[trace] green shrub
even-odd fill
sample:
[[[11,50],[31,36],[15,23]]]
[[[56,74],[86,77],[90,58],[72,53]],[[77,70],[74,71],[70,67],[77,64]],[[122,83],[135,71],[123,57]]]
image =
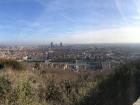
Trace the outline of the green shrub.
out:
[[[33,90],[30,85],[28,81],[26,81],[20,84],[18,84],[18,86],[11,89],[11,91],[8,96],[6,100],[5,105],[31,105],[33,101],[33,95],[34,97],[33,92]]]
[[[1,69],[5,67],[10,67],[15,70],[22,70],[23,69],[23,65],[20,63],[16,61],[12,60],[0,60],[0,69]]]
[[[30,105],[30,104],[33,100],[32,99],[34,95],[33,94],[34,89],[32,88],[29,82],[30,81],[26,81],[24,82],[17,87],[18,92],[17,90],[18,94],[18,98],[19,104],[26,105]]]
[[[139,61],[135,61],[127,63],[123,65],[122,65],[114,70],[114,73],[113,73],[107,77],[102,78],[102,82],[100,79],[100,81],[96,87],[96,88],[92,90],[81,100],[80,105],[132,105],[137,99],[140,95],[140,61],[138,60]]]
[[[13,89],[12,88],[10,95],[9,93],[9,97],[7,97],[7,99],[6,104],[9,105],[19,105],[18,101],[19,97],[19,92],[17,88]]]
[[[50,80],[50,82],[49,80],[46,88],[46,100],[51,101],[56,101],[60,102],[63,101],[63,95],[61,90],[58,84],[57,83],[56,84],[54,80]]]
[[[3,77],[0,77],[0,103],[4,103],[6,98],[7,98],[11,90],[11,82],[7,79]]]

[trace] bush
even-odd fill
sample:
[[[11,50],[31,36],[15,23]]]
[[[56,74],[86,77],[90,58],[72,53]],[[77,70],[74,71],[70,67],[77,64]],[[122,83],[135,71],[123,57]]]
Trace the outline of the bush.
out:
[[[134,61],[120,66],[120,67],[115,69],[115,72],[107,77],[103,78],[102,77],[102,81],[100,81],[96,87],[96,89],[91,90],[91,92],[85,97],[81,100],[80,105],[132,105],[137,99],[140,95],[140,61],[138,60],[139,61]]]
[[[54,80],[49,80],[51,81],[48,81],[46,88],[45,97],[46,101],[50,101],[51,103],[51,101],[56,102],[62,102],[63,100],[63,94],[59,86]]]
[[[11,90],[11,82],[7,79],[3,77],[0,77],[0,102],[1,104],[4,103],[9,94]]]
[[[10,67],[15,70],[22,70],[23,69],[23,65],[20,63],[16,61],[12,60],[0,60],[0,69],[3,69],[5,67]]]
[[[6,104],[9,105],[31,105],[31,104],[33,101],[33,96],[34,98],[33,91],[33,90],[30,85],[28,81],[26,81],[20,84],[16,87],[12,89],[10,95],[9,93],[9,97],[7,97],[7,101]]]

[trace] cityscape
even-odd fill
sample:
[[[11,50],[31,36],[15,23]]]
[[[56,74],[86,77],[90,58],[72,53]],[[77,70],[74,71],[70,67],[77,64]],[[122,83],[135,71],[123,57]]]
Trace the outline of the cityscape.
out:
[[[33,46],[0,46],[0,58],[3,59],[10,59],[15,60],[20,62],[33,63],[40,63],[44,65],[46,67],[52,67],[52,69],[57,69],[74,71],[83,70],[92,70],[96,71],[110,70],[120,65],[121,64],[125,63],[130,60],[135,60],[139,58],[140,58],[140,48],[139,44],[134,44],[130,45],[124,44],[104,44],[106,45],[100,44],[96,44],[74,45],[66,45],[61,42],[59,43],[61,44],[54,44],[52,41],[51,43],[47,45]]]
[[[140,0],[0,0],[0,105],[140,105]]]

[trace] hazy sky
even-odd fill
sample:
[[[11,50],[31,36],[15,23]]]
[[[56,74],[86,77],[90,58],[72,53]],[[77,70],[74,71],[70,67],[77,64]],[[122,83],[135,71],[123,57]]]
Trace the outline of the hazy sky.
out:
[[[67,43],[102,43],[131,42],[140,42],[140,0],[0,0],[0,42],[31,42],[44,43],[48,43],[52,41],[57,42],[61,41]]]

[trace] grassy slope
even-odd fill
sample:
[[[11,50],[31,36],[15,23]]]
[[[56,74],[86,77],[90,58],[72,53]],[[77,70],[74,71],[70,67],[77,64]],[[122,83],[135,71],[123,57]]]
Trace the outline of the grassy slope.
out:
[[[104,78],[100,81],[96,87],[96,89],[91,90],[91,92],[86,96],[82,99],[80,105],[131,105],[136,101],[139,96],[140,98],[140,60],[136,60],[138,61],[129,62],[123,65],[122,65],[118,68],[116,68],[115,72],[112,74]]]
[[[88,71],[78,72],[74,72],[59,70],[47,70],[44,72],[38,70],[36,71],[32,71],[31,68],[27,68],[22,70],[16,70],[12,67],[9,67],[9,66],[4,69],[0,71],[0,105],[132,105],[132,104],[140,95],[140,61],[137,60],[120,66],[111,74],[109,76],[107,72],[94,72]]]
[[[0,71],[0,90],[1,88],[0,95],[0,105],[65,105],[72,105],[78,102],[81,98],[85,96],[86,94],[90,89],[90,88],[94,87],[95,83],[94,73],[90,72],[79,72],[81,73],[66,71],[61,70],[57,70],[49,71],[51,70],[46,70],[46,72],[38,71],[33,71],[28,68],[20,70],[16,70],[11,67],[6,67]]]

